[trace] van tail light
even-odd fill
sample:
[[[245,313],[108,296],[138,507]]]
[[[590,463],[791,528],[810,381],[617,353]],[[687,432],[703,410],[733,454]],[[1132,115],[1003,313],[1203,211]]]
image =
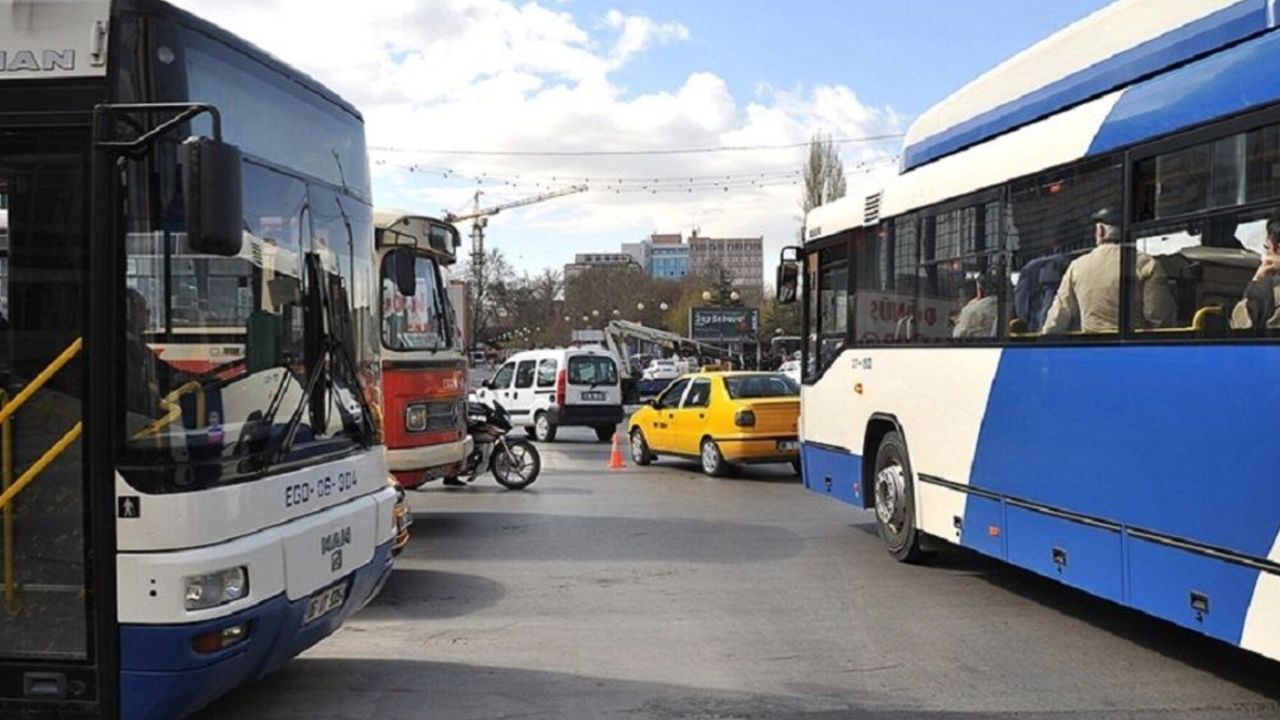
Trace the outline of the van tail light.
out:
[[[557,405],[562,406],[566,405],[567,389],[567,372],[564,368],[558,371],[556,380],[555,401]]]

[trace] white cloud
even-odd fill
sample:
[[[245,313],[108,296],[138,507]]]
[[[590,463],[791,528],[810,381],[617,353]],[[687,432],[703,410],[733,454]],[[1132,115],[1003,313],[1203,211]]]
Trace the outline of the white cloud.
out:
[[[610,11],[599,18],[574,16],[572,4],[481,0],[369,0],[354,14],[350,3],[333,0],[177,0],[179,4],[230,29],[316,77],[354,103],[365,114],[370,145],[403,148],[588,151],[799,143],[821,129],[836,136],[855,137],[897,132],[903,121],[891,109],[866,106],[847,85],[792,86],[785,91],[764,80],[744,90],[740,101],[721,76],[692,69],[673,87],[631,94],[613,80],[632,60],[665,44],[695,42],[695,33],[678,21]],[[565,177],[591,177],[591,192],[504,214],[490,224],[490,238],[530,268],[567,263],[574,252],[611,248],[655,230],[687,232],[695,226],[708,235],[764,235],[771,250],[795,239],[799,189],[777,174],[798,169],[805,155],[801,148],[766,151],[631,157],[472,157],[379,152],[372,157],[390,164],[374,167],[376,201],[431,212],[463,206],[478,186],[486,190],[485,202],[501,202],[566,184]],[[731,191],[710,187],[670,193],[676,182],[664,180],[643,192],[616,192],[606,178],[734,177]],[[503,178],[482,185],[431,172],[409,173],[400,166],[450,167],[461,173]],[[893,145],[844,145],[845,160],[852,164],[882,155]],[[763,174],[762,187],[746,187],[747,173]]]
[[[652,45],[690,39],[690,33],[687,27],[678,22],[658,22],[648,17],[633,15],[627,15],[613,8],[605,16],[604,25],[619,32],[618,37],[613,53],[613,58],[618,65],[625,63],[629,58],[646,50]]]

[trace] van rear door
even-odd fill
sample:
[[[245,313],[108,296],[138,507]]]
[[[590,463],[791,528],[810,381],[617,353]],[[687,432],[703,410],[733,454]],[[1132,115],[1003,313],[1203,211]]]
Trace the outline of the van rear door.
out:
[[[621,406],[622,400],[617,362],[613,357],[603,354],[583,354],[570,355],[567,361],[567,382],[568,386],[565,400],[566,404],[580,405]]]

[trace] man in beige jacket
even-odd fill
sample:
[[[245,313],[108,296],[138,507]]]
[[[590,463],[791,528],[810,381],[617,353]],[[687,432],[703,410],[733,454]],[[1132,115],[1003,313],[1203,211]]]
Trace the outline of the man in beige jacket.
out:
[[[1121,252],[1118,212],[1110,208],[1104,208],[1093,215],[1096,247],[1088,253],[1074,260],[1066,270],[1042,328],[1042,334],[1061,334],[1077,328],[1086,333],[1116,333],[1119,327]],[[1137,253],[1138,298],[1140,305],[1134,315],[1135,322],[1146,328],[1171,327],[1176,321],[1176,305],[1169,287],[1166,274],[1154,258],[1144,253]]]

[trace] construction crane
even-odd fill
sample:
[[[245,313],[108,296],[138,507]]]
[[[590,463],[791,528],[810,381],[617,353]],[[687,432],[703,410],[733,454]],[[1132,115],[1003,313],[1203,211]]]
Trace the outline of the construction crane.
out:
[[[475,268],[481,268],[484,262],[484,230],[487,225],[488,217],[496,215],[505,210],[531,205],[552,199],[588,191],[587,185],[574,185],[555,191],[521,199],[487,208],[480,208],[480,198],[484,191],[477,190],[474,196],[474,209],[470,212],[462,214],[446,213],[445,220],[455,224],[469,220],[473,221],[471,234],[472,244],[472,261]]]
[[[506,210],[534,204],[556,198],[587,191],[588,187],[584,185],[574,185],[559,190],[521,199],[487,208],[480,208],[480,198],[484,191],[476,190],[473,209],[470,213],[458,214],[445,212],[445,221],[456,224],[468,220],[472,221],[471,237],[472,241],[472,265],[471,272],[476,284],[474,288],[476,300],[470,317],[465,320],[468,327],[467,337],[478,339],[476,331],[483,308],[482,281],[484,277],[484,232],[489,217]]]

